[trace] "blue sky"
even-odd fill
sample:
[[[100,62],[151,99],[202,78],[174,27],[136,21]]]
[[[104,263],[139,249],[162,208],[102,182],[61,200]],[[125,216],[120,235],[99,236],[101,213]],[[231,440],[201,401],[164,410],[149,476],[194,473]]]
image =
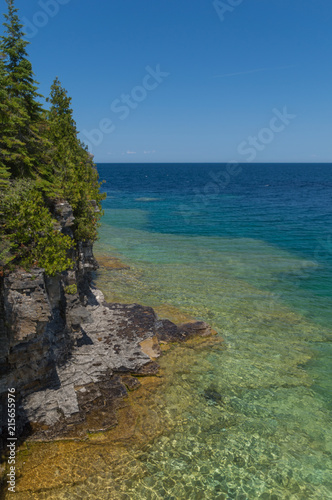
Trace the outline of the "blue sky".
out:
[[[88,142],[97,162],[225,162],[234,160],[244,162],[332,162],[332,66],[331,62],[332,34],[331,26],[332,2],[328,0],[222,0],[218,2],[207,0],[98,0],[16,0],[31,43],[29,52],[42,95],[47,95],[54,76],[58,76],[72,97],[75,117],[82,139]]]

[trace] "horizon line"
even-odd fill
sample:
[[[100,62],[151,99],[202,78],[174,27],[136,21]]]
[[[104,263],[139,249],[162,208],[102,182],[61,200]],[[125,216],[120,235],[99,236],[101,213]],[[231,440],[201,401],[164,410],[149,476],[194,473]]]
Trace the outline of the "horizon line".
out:
[[[153,162],[123,162],[119,161],[117,162],[95,161],[96,164],[124,164],[128,165],[141,164],[230,164],[232,163],[242,165],[249,165],[266,164],[271,165],[276,164],[280,165],[281,164],[296,164],[294,165],[301,164],[323,164],[332,165],[332,160],[330,161],[297,161],[285,162],[287,161],[279,162],[274,162],[270,161],[264,162],[241,162],[231,161],[233,162],[228,161],[210,162],[199,161],[192,162],[188,161],[184,161],[158,162],[159,161]]]

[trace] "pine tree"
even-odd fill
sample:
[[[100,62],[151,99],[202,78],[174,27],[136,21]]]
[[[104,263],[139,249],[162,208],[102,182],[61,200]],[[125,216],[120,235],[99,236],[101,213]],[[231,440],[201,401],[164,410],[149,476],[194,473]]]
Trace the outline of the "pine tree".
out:
[[[18,123],[23,121],[22,112],[24,116],[24,112],[18,102],[17,98],[10,98],[7,86],[8,74],[5,69],[5,66],[2,58],[0,58],[0,186],[6,187],[10,176],[10,168],[9,164],[15,162],[20,163],[24,163],[24,158],[29,163],[26,157],[25,144],[18,138],[17,129]]]
[[[4,57],[4,83],[10,103],[8,111],[10,119],[2,132],[4,154],[7,167],[15,178],[27,175],[31,177],[42,176],[47,176],[47,167],[49,163],[48,153],[50,146],[45,135],[45,123],[43,119],[43,111],[38,99],[41,95],[37,93],[37,87],[32,70],[31,64],[27,57],[26,47],[29,42],[25,41],[21,23],[17,14],[18,10],[14,7],[14,0],[6,0],[8,8],[8,13],[4,15],[6,22],[4,23],[5,35],[1,37],[0,51]]]
[[[34,266],[44,267],[47,274],[53,275],[69,268],[73,263],[68,257],[68,249],[75,245],[71,238],[58,231],[52,208],[54,200],[65,199],[72,205],[75,219],[74,234],[76,241],[97,239],[98,218],[102,215],[101,202],[104,197],[99,191],[100,187],[97,170],[87,149],[79,139],[70,99],[57,78],[52,85],[49,111],[43,110],[38,100],[37,87],[26,50],[27,45],[13,0],[6,0],[8,11],[5,15],[5,35],[0,38],[0,275],[5,270],[20,265],[27,269]]]
[[[4,63],[0,57],[0,190],[1,190],[8,186],[8,180],[10,176],[10,173],[6,165],[5,158],[6,151],[5,146],[2,140],[4,128],[6,123],[9,119],[8,112],[8,108],[9,100],[7,91],[5,85],[5,76]]]
[[[76,164],[80,151],[79,143],[77,137],[77,133],[76,124],[73,118],[73,111],[71,108],[71,99],[65,90],[57,77],[52,84],[50,97],[46,100],[51,103],[51,107],[48,113],[48,136],[53,145],[52,160],[55,194],[57,190],[66,197],[72,193],[72,183],[75,183],[75,174]]]
[[[9,76],[7,85],[11,96],[20,97],[24,106],[26,109],[31,120],[34,121],[40,119],[42,111],[41,104],[36,100],[42,96],[37,93],[37,87],[32,70],[32,67],[27,54],[26,48],[29,42],[23,39],[24,35],[22,30],[23,26],[20,22],[18,15],[17,16],[18,9],[14,7],[14,0],[6,0],[8,7],[8,14],[4,15],[6,21],[4,25],[7,36],[2,36],[3,51],[6,57],[6,66]]]
[[[5,189],[9,184],[9,180],[10,174],[5,164],[0,160],[0,190]]]
[[[68,199],[73,208],[75,219],[75,236],[77,240],[94,240],[97,236],[97,223],[101,213],[101,201],[105,196],[100,194],[100,184],[98,180],[98,174],[90,155],[78,137],[78,133],[71,106],[71,99],[57,77],[51,88],[51,94],[48,100],[51,104],[48,115],[49,125],[49,137],[54,146],[53,159],[53,165],[55,180],[55,190],[58,197],[61,193],[63,198]]]

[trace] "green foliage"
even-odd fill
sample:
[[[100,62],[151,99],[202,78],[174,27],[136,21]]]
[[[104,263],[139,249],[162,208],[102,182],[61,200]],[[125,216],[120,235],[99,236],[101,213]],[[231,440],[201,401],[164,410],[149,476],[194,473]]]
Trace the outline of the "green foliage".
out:
[[[8,10],[5,15],[4,36],[0,37],[0,238],[0,266],[9,268],[19,265],[27,268],[35,266],[43,267],[48,275],[53,275],[71,267],[73,263],[68,257],[68,250],[79,241],[96,240],[99,221],[102,214],[101,203],[105,196],[100,193],[100,184],[97,171],[91,156],[79,139],[71,105],[71,99],[57,77],[52,85],[48,111],[43,110],[38,100],[41,96],[37,92],[37,86],[26,49],[28,43],[23,37],[22,27],[13,0],[6,0]],[[57,200],[67,200],[72,207],[75,219],[73,228],[74,240],[62,233],[50,210]]]
[[[7,14],[4,14],[5,20],[4,24],[5,30],[5,34],[2,38],[2,52],[4,56],[5,64],[8,74],[8,80],[7,84],[9,92],[12,97],[20,97],[22,100],[22,105],[28,112],[31,120],[39,119],[42,112],[42,107],[36,98],[41,97],[37,92],[37,87],[33,77],[32,67],[30,62],[27,57],[26,47],[30,43],[23,39],[24,34],[22,30],[23,26],[20,22],[19,18],[17,14],[18,10],[14,5],[14,0],[6,0],[8,8]]]
[[[2,190],[9,187],[9,180],[10,174],[5,164],[0,161],[0,190]]]
[[[64,290],[66,294],[73,295],[75,295],[76,294],[78,290],[77,288],[77,284],[74,284],[66,286]]]
[[[9,149],[12,146],[20,146],[21,142],[15,139],[14,123],[11,119],[11,115],[15,102],[10,101],[8,90],[6,86],[7,81],[5,68],[3,60],[0,57],[0,190],[8,187],[8,181],[10,174],[8,163]]]
[[[11,251],[12,246],[10,240],[10,238],[6,235],[1,235],[0,246],[0,267],[3,267],[7,265],[13,258]]]
[[[8,12],[5,16],[5,34],[1,37],[0,50],[2,57],[0,69],[0,82],[2,90],[0,98],[0,112],[1,116],[0,141],[1,156],[12,176],[17,177],[47,177],[50,160],[49,154],[50,144],[45,134],[46,130],[44,117],[42,108],[37,98],[42,97],[37,92],[37,87],[32,70],[31,64],[27,57],[26,47],[29,43],[24,40],[22,29],[13,0],[6,0],[8,7]]]
[[[44,268],[46,273],[51,276],[61,272],[71,267],[73,263],[67,256],[67,252],[72,245],[71,238],[62,234],[56,227],[56,222],[46,206],[42,196],[31,181],[17,181],[8,194],[2,193],[0,200],[1,211],[4,215],[4,221],[2,231],[9,241],[11,246],[10,251],[21,266],[27,269],[36,266]]]
[[[75,220],[74,234],[77,241],[86,240],[94,241],[97,237],[97,227],[99,218],[102,214],[101,203],[105,196],[100,193],[100,185],[96,168],[90,155],[78,138],[76,124],[73,118],[73,112],[70,106],[71,100],[57,77],[51,88],[51,94],[48,100],[51,104],[48,115],[49,131],[49,136],[54,147],[53,160],[53,172],[55,181],[52,190],[49,194],[61,196],[69,201],[73,208]]]

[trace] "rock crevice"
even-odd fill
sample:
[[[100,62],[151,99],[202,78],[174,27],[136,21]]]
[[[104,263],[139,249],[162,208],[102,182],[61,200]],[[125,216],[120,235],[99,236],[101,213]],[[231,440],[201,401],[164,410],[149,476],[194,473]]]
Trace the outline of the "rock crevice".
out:
[[[0,394],[2,411],[0,421],[2,438],[6,439],[6,403],[8,388],[15,388],[17,396],[17,434],[27,431],[36,439],[53,439],[57,437],[77,436],[86,432],[110,428],[117,423],[116,412],[128,392],[140,386],[139,376],[158,374],[158,365],[155,360],[161,353],[159,342],[179,342],[196,335],[205,336],[211,334],[211,328],[204,322],[193,322],[179,327],[167,320],[159,320],[152,308],[134,304],[108,304],[100,291],[91,285],[91,272],[97,268],[90,242],[78,243],[74,256],[75,268],[55,277],[46,277],[43,269],[34,269],[29,272],[18,270],[1,277],[0,304],[1,310],[0,333]],[[63,231],[70,235],[73,218],[69,204],[62,203],[57,209],[59,223]]]

